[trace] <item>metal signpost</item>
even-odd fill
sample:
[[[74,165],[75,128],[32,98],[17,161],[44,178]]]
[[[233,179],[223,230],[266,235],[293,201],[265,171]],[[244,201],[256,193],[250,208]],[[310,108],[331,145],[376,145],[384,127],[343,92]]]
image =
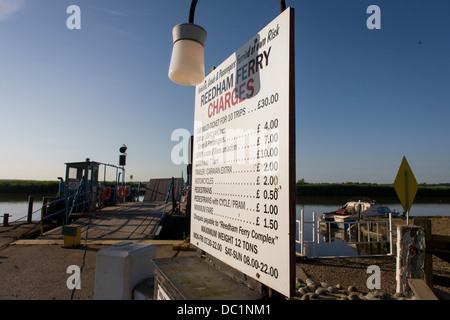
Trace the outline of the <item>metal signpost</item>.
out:
[[[294,9],[288,8],[207,76],[203,83],[196,86],[192,181],[191,243],[204,251],[259,282],[288,297],[293,296],[295,273],[295,123],[294,76]]]

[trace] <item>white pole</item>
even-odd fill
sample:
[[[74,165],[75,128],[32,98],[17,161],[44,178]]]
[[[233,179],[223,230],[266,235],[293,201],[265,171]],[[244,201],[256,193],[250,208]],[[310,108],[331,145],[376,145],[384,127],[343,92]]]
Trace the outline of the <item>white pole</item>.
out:
[[[389,229],[390,245],[390,255],[394,254],[393,253],[393,240],[392,223],[392,214],[390,211],[389,216]]]
[[[312,219],[313,231],[313,238],[312,238],[314,243],[315,243],[316,233],[316,214],[317,213],[313,212],[312,217],[313,221]]]
[[[316,232],[318,238],[318,230],[316,230],[316,214],[317,213],[313,212],[313,252],[314,258],[316,255]]]
[[[301,232],[300,237],[301,251],[301,255],[304,256],[304,231],[304,210],[301,210],[300,218],[301,218],[300,226]]]

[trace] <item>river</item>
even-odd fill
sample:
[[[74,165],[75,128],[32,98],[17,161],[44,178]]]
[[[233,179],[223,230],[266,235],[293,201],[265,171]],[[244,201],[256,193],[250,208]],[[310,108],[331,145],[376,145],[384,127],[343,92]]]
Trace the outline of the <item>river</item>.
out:
[[[344,204],[347,200],[343,198],[308,197],[310,198],[297,199],[296,204],[296,219],[300,221],[300,213],[303,209],[305,221],[311,221],[313,212],[318,216],[325,212],[334,211]],[[9,221],[12,222],[19,219],[26,220],[28,205],[28,195],[0,195],[0,222],[2,222],[3,214],[8,212],[10,215]],[[350,256],[361,255],[358,248],[350,247],[342,240],[337,236],[332,238],[332,243],[322,245],[316,248],[318,256],[323,256],[346,255]],[[450,216],[450,203],[413,203],[410,212],[410,216]],[[395,210],[401,213],[403,212],[401,204],[395,199],[388,199],[382,202],[378,201],[376,202],[387,205],[391,210]],[[34,196],[35,200],[33,210],[33,220],[40,220],[40,215],[39,207],[41,203],[42,195]],[[311,240],[312,236],[312,232],[305,230],[305,240]],[[297,251],[299,251],[299,245],[297,245]],[[298,232],[295,237],[298,238]]]
[[[322,197],[310,197],[306,199],[297,199],[296,210],[296,218],[300,220],[300,210],[304,210],[306,219],[310,220],[312,216],[312,212],[316,212],[317,215],[327,212],[336,210],[347,201],[343,198],[335,198],[331,199]],[[16,195],[0,195],[0,215],[2,218],[4,213],[9,213],[11,222],[21,218],[26,219],[28,207],[28,195],[18,194]],[[411,208],[410,212],[410,216],[434,216],[438,215],[445,216],[450,216],[450,203],[414,203]],[[42,200],[42,195],[34,196],[34,204],[33,211],[39,211],[34,213],[33,220],[40,220],[39,206]],[[387,205],[391,210],[395,210],[399,212],[403,211],[401,204],[395,201],[395,199],[388,199],[387,202],[378,202]]]
[[[369,254],[385,254],[389,252],[389,244],[355,245],[350,245],[347,243],[348,237],[348,233],[341,229],[333,229],[326,241],[328,229],[320,232],[320,245],[316,245],[313,253],[313,244],[306,245],[306,254],[309,256],[321,257],[334,256],[357,256]],[[348,199],[340,197],[333,198],[313,197],[307,197],[309,198],[297,199],[296,210],[296,220],[300,220],[300,211],[304,210],[304,221],[311,221],[313,216],[313,211],[318,216],[325,212],[334,211],[344,204]],[[411,206],[409,217],[420,216],[450,216],[450,203],[438,202],[431,202],[434,200],[428,200],[415,203]],[[386,205],[392,210],[396,210],[402,217],[403,211],[402,206],[396,198],[386,198],[376,202],[381,204]],[[305,224],[305,232],[304,237],[305,241],[309,241],[313,240],[312,224]],[[296,239],[299,239],[298,230],[298,225],[296,225]],[[300,252],[301,245],[296,244],[296,251]]]

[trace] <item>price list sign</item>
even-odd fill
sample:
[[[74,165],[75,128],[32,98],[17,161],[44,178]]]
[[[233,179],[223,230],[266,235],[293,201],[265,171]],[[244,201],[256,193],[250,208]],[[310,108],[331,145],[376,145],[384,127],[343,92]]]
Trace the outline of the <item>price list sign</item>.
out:
[[[295,215],[294,189],[295,169],[294,77],[293,22],[293,9],[288,8],[207,76],[204,82],[196,87],[191,206],[191,243],[240,271],[286,296],[292,296],[295,271],[295,251],[294,247]]]

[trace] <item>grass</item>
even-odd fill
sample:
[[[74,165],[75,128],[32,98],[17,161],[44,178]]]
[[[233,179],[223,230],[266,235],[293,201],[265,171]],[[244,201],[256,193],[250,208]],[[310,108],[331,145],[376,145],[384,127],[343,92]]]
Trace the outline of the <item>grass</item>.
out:
[[[364,196],[372,198],[387,197],[397,197],[397,195],[393,185],[366,183],[356,183],[352,182],[342,183],[319,183],[317,184],[304,182],[302,179],[296,185],[296,193],[300,196],[345,196],[349,197]],[[447,202],[450,202],[450,184],[444,184],[432,185],[420,184],[416,195],[416,199],[432,198]]]
[[[17,194],[21,193],[36,194],[40,193],[45,194],[56,194],[58,190],[59,180],[53,181],[26,180],[0,180],[0,194]]]
[[[57,194],[59,187],[59,180],[50,181],[34,180],[0,180],[0,194]],[[138,183],[132,183],[133,187],[138,185]],[[113,182],[107,182],[107,184],[116,184]],[[143,187],[141,184],[141,190]]]
[[[394,187],[391,185],[368,183],[358,183],[354,182],[338,183],[308,183],[303,180],[299,180],[296,185],[296,194],[300,196],[328,196],[326,197],[341,196],[351,197],[358,196],[365,196],[373,198],[384,197],[397,197]],[[0,194],[56,194],[59,186],[59,180],[50,181],[30,180],[0,180]],[[420,184],[416,198],[433,198],[441,200],[445,202],[450,202],[450,184],[438,184],[432,185]],[[137,187],[137,182],[132,185]]]

